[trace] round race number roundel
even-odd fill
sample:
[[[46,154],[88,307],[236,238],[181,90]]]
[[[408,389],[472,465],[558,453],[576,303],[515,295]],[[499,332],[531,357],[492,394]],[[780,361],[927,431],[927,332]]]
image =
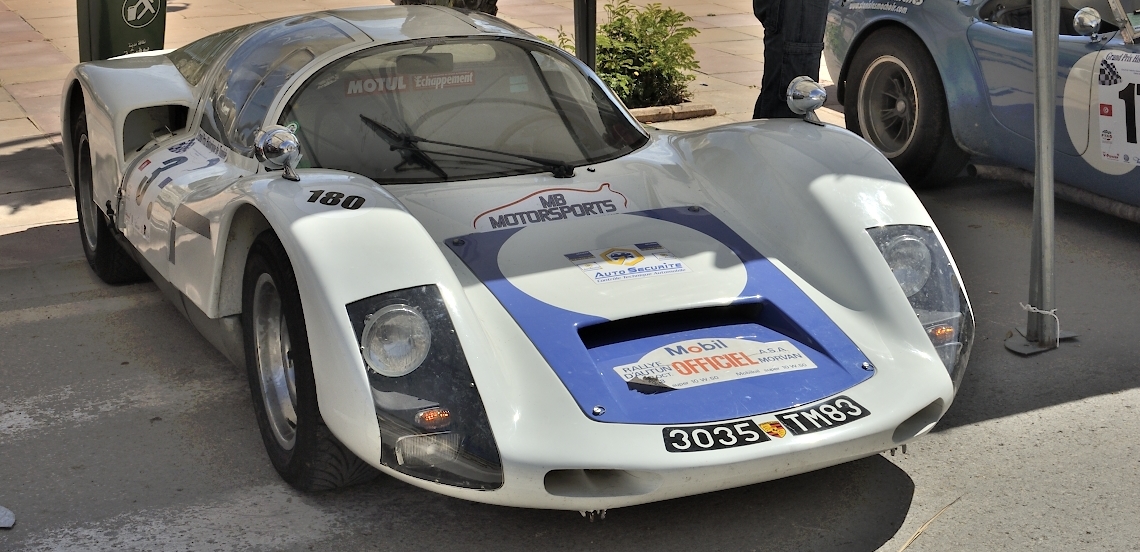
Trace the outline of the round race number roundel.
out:
[[[122,9],[122,16],[125,23],[129,26],[135,28],[142,28],[150,24],[157,16],[162,0],[125,0]]]

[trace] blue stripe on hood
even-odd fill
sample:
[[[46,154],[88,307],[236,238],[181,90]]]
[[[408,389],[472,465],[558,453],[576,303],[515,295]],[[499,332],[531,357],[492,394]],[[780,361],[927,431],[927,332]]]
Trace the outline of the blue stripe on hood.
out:
[[[470,234],[445,241],[501,303],[540,352],[586,415],[602,422],[652,424],[683,424],[726,420],[782,410],[837,394],[873,376],[861,367],[868,359],[834,322],[795,284],[742,238],[706,210],[691,211],[685,208],[665,208],[628,213],[678,224],[701,232],[724,244],[738,256],[746,267],[748,281],[735,303],[763,302],[763,309],[755,324],[736,324],[653,336],[587,349],[578,334],[577,329],[608,321],[599,317],[558,308],[532,297],[510,283],[499,268],[497,258],[502,247],[521,227]],[[741,338],[764,341],[789,340],[819,366],[814,369],[764,375],[651,394],[631,390],[613,367],[634,362],[653,349],[687,339]],[[606,409],[601,417],[590,414],[596,405]]]

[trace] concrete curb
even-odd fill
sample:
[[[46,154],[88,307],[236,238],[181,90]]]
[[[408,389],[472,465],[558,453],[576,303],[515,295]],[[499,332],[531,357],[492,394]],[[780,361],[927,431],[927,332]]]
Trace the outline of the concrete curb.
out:
[[[671,106],[663,106],[640,108],[635,108],[630,110],[636,120],[642,123],[649,123],[689,119],[716,115],[716,109],[712,104],[684,103]]]

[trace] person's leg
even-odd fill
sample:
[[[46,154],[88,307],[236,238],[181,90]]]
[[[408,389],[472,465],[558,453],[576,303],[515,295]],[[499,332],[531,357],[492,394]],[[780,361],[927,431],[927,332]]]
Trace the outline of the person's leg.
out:
[[[787,108],[786,97],[787,86],[795,77],[806,75],[818,81],[820,56],[822,52],[828,0],[754,0],[754,10],[760,18],[760,11],[756,9],[757,4],[766,1],[780,4],[775,21],[760,19],[765,28],[765,63],[760,95],[754,111],[754,118],[799,117]],[[773,10],[769,9],[763,14],[769,16]]]
[[[776,89],[781,88],[777,82],[780,77],[779,70],[774,70],[782,65],[784,39],[781,13],[786,6],[785,0],[753,0],[754,8],[754,14],[764,27],[764,69],[761,85],[761,90],[755,105],[753,118],[769,118],[778,108],[782,94],[776,94]],[[797,4],[796,0],[792,0],[789,4]]]

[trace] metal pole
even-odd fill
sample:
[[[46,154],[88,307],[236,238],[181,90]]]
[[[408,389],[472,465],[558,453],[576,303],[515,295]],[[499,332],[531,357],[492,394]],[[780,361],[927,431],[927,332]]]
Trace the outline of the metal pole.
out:
[[[592,69],[595,69],[596,53],[596,15],[597,7],[596,0],[574,0],[574,26],[576,55],[583,63]]]
[[[1036,81],[1035,101],[1036,153],[1033,220],[1033,234],[1030,282],[1030,305],[1042,311],[1054,310],[1054,149],[1059,29],[1059,0],[1035,0],[1033,5],[1034,65]],[[1052,316],[1036,312],[1028,312],[1026,339],[1043,349],[1056,348],[1058,343],[1057,322]]]

